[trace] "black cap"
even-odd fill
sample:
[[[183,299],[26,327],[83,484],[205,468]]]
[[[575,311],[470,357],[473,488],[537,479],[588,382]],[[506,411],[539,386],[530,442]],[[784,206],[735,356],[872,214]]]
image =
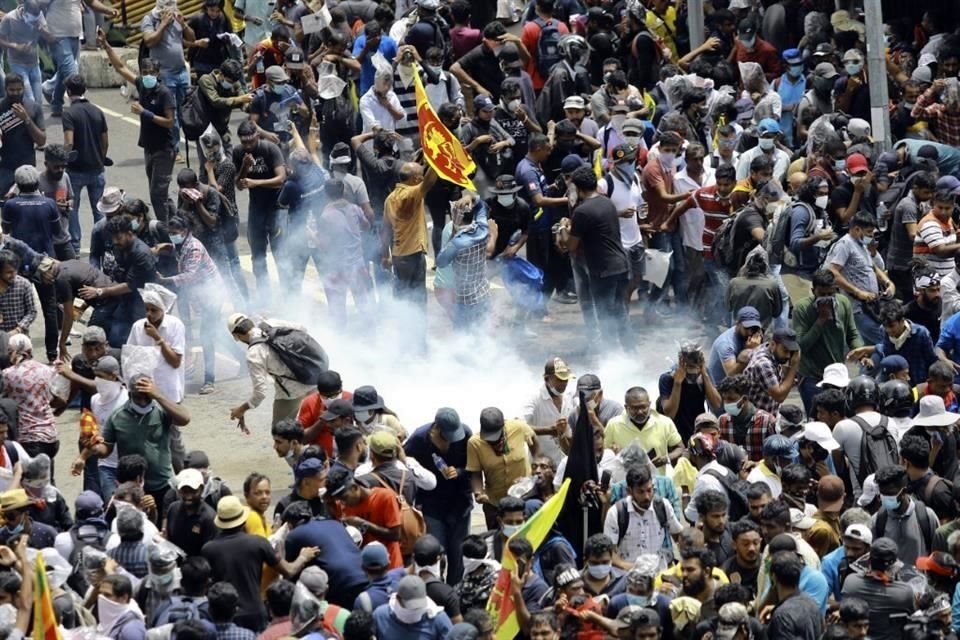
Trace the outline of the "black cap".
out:
[[[352,406],[355,411],[359,410],[370,411],[376,410],[384,408],[384,400],[378,393],[375,387],[369,385],[365,385],[354,390],[352,398]]]
[[[333,497],[339,496],[352,487],[355,483],[352,471],[344,467],[336,466],[329,472],[325,483],[326,495]]]
[[[337,399],[327,404],[326,409],[320,417],[321,420],[330,421],[343,417],[354,418],[354,408],[350,400]]]
[[[304,56],[301,50],[290,48],[285,55],[285,65],[290,69],[296,70],[304,68]]]
[[[184,459],[184,468],[195,469],[208,469],[210,466],[209,458],[205,452],[200,450],[195,450],[187,453]]]
[[[885,570],[891,567],[898,559],[898,546],[892,539],[885,537],[880,537],[873,541],[870,551],[870,565],[872,569],[879,570]]]
[[[597,391],[602,389],[601,380],[594,374],[585,374],[578,379],[577,384],[577,391]]]
[[[740,21],[738,25],[738,34],[740,37],[756,35],[757,31],[756,21],[751,18],[747,18]]]
[[[774,331],[773,338],[774,342],[781,344],[791,351],[795,352],[800,350],[796,332],[790,328],[781,328]]]

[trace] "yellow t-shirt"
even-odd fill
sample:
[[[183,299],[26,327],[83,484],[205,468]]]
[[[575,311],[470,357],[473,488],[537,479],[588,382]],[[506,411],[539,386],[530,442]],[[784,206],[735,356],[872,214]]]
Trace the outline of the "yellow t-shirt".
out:
[[[653,588],[658,589],[662,585],[664,576],[670,576],[678,581],[682,581],[682,576],[680,563],[676,563],[656,575]],[[721,584],[729,584],[729,578],[721,568],[714,567],[712,571],[712,577]]]
[[[424,199],[420,189],[420,185],[398,184],[385,200],[384,213],[393,230],[393,246],[392,250],[394,256],[406,256],[427,251],[426,215],[424,205]]]
[[[488,442],[482,440],[479,434],[471,436],[468,442],[466,470],[472,473],[483,472],[484,491],[494,504],[507,495],[507,491],[515,480],[531,475],[528,448],[535,442],[535,433],[525,422],[518,420],[506,420],[504,427],[506,438],[506,445],[503,455],[497,455]]]
[[[255,511],[251,510],[244,526],[245,533],[261,537],[268,539],[272,532],[270,523],[264,515],[260,514]],[[268,586],[280,575],[273,569],[264,563],[262,568],[261,585],[260,584],[261,595],[264,595]]]
[[[672,56],[672,61],[675,62],[679,59],[676,41],[676,29],[677,15],[676,8],[671,5],[667,9],[662,18],[650,10],[647,10],[645,22],[650,32],[657,36],[671,50]]]
[[[611,419],[607,424],[604,433],[604,448],[615,448],[621,451],[637,440],[644,451],[655,450],[657,456],[666,457],[670,448],[682,445],[682,439],[672,420],[668,417],[651,409],[648,423],[641,429],[632,423],[625,410],[621,415]],[[662,476],[666,470],[666,465],[658,467],[658,471]]]

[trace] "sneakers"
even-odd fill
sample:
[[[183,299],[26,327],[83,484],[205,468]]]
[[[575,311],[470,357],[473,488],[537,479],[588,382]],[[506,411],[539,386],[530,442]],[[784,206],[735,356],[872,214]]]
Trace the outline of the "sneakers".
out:
[[[577,296],[575,293],[567,291],[554,296],[554,301],[563,304],[577,304],[578,300]]]
[[[215,393],[215,388],[213,383],[206,383],[199,389],[199,395],[209,395]]]
[[[54,89],[54,85],[51,80],[47,80],[42,82],[42,88],[41,90],[44,98],[48,103],[52,103],[53,99]]]

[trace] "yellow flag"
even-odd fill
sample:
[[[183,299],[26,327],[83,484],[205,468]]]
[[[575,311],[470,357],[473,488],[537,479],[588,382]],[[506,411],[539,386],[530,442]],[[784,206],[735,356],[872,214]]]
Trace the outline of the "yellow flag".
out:
[[[511,596],[511,573],[517,567],[516,562],[509,550],[508,545],[504,545],[500,572],[487,604],[487,609],[494,621],[496,640],[512,640],[520,631],[518,619]],[[526,539],[536,551],[554,524],[565,502],[570,483],[569,477],[563,483],[558,491],[516,532],[510,538],[520,537]]]
[[[38,554],[35,561],[35,572],[33,602],[33,629],[32,636],[33,640],[61,640],[60,630],[57,624],[44,560],[42,554]]]
[[[476,169],[476,165],[456,136],[452,134],[440,120],[430,104],[421,80],[418,66],[414,65],[414,78],[416,95],[417,115],[423,156],[426,161],[441,178],[475,192],[476,188],[469,176]]]

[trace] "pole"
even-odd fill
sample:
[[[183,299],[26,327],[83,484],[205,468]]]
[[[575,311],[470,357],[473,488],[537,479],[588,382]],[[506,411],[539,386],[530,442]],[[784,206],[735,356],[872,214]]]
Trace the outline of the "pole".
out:
[[[705,25],[704,4],[703,0],[687,0],[688,16],[688,28],[690,39],[690,44],[691,50],[695,49],[700,46],[705,42]]]
[[[888,107],[889,103],[887,77],[882,9],[880,0],[865,0],[865,16],[867,55],[871,112],[871,125],[873,136],[882,146],[883,151],[892,147]]]

